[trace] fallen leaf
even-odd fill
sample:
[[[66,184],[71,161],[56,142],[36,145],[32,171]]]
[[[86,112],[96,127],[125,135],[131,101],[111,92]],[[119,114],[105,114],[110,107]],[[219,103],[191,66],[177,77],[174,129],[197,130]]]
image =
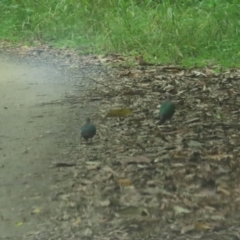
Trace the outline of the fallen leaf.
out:
[[[197,230],[210,229],[212,228],[208,225],[203,223],[198,222],[194,224],[194,228]]]
[[[74,226],[78,226],[81,221],[81,218],[79,217],[77,218],[72,221],[72,225]]]
[[[191,147],[201,147],[203,144],[197,141],[191,140],[188,142],[188,146]]]
[[[183,201],[186,206],[190,207],[194,207],[196,205],[193,203],[189,200],[185,198],[184,197]]]
[[[100,202],[100,204],[102,207],[106,207],[110,205],[111,201],[110,203],[110,200],[106,199],[106,200]]]
[[[196,230],[205,230],[213,228],[208,225],[203,223],[197,222],[193,224],[191,224],[186,226],[181,229],[181,234],[184,234],[191,231]]]
[[[130,114],[132,114],[132,111],[131,110],[126,108],[121,108],[123,109],[115,109],[109,110],[109,111],[105,117],[124,117]]]
[[[15,222],[15,226],[17,226],[18,227],[23,225],[23,222],[19,221],[20,222]]]
[[[181,230],[181,234],[185,234],[186,233],[194,230],[195,228],[194,224],[190,224],[192,225],[188,225],[182,228]]]
[[[94,161],[86,161],[85,163],[88,165],[100,165],[100,162]]]
[[[119,75],[120,78],[129,76],[133,75],[131,76],[135,75],[130,71],[129,70],[127,71],[121,72]]]
[[[179,206],[174,206],[174,210],[176,215],[182,214],[183,213],[187,213],[185,214],[192,212],[190,210],[183,208]]]
[[[150,214],[148,210],[149,209],[143,208],[142,211],[141,215],[146,216],[144,215],[149,216],[150,216]]]
[[[100,169],[100,166],[96,165],[90,165],[86,167],[87,169],[87,170],[91,171],[92,170],[96,170]]]
[[[41,209],[37,207],[34,209],[33,210],[31,213],[33,214],[37,214],[41,212]]]
[[[118,184],[122,186],[128,186],[132,185],[132,182],[128,179],[121,179],[117,180]]]
[[[223,216],[221,215],[214,215],[210,217],[212,218],[211,219],[215,221],[221,221],[227,219]]]
[[[230,158],[232,158],[232,155],[228,154],[223,154],[225,153],[221,154],[208,155],[208,159],[209,157],[210,159],[220,161],[229,157]]]
[[[72,201],[70,201],[67,203],[67,207],[68,206],[72,208],[75,208],[77,205],[77,203]]]
[[[133,206],[128,206],[130,207],[127,207],[116,210],[116,213],[123,217],[124,216],[137,216],[141,215],[142,211],[142,208]]]
[[[221,119],[222,118],[220,113],[217,113],[216,116],[217,119]]]
[[[223,188],[219,186],[217,188],[217,192],[222,192],[224,194],[229,196],[230,194],[230,192]]]

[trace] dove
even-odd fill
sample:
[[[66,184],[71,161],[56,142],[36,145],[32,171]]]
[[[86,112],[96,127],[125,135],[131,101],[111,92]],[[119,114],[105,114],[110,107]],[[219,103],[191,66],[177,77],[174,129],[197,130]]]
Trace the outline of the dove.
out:
[[[86,122],[81,128],[81,137],[84,138],[84,139],[87,143],[90,138],[92,141],[92,139],[96,134],[96,129],[95,125],[92,124],[90,118],[88,118],[87,117]]]
[[[160,119],[160,124],[162,124],[166,122],[166,120],[170,120],[171,122],[171,119],[175,112],[175,108],[176,108],[175,104],[170,101],[165,101],[167,102],[163,102],[160,107],[159,115]]]

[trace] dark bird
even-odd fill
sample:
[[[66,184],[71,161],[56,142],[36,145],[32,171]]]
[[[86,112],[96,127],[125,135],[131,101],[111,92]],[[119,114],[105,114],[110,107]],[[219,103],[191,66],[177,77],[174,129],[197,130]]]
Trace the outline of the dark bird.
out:
[[[86,121],[85,126],[84,124],[81,128],[81,137],[84,138],[84,139],[87,143],[89,138],[90,139],[92,140],[92,139],[96,133],[96,129],[95,125],[92,124],[90,118],[87,118]]]
[[[166,120],[170,120],[171,122],[171,119],[175,112],[175,108],[176,108],[175,104],[170,101],[165,101],[167,102],[163,102],[160,107],[160,113],[159,111],[160,120],[159,124],[161,124],[165,123]]]

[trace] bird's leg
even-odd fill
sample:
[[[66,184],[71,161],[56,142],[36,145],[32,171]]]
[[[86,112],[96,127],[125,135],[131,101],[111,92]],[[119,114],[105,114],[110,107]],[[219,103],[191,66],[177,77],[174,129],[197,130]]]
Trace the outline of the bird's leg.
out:
[[[90,144],[92,144],[92,139],[91,137],[89,145]]]

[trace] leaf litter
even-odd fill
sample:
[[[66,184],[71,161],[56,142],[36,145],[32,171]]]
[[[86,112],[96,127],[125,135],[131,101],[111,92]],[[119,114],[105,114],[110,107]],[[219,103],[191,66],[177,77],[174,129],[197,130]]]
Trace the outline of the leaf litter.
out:
[[[68,201],[77,203],[65,209],[69,212],[69,227],[77,222],[78,230],[74,230],[77,236],[87,236],[93,239],[175,239],[218,239],[220,233],[226,239],[234,239],[240,234],[239,227],[239,219],[237,211],[240,207],[239,140],[239,115],[240,97],[238,93],[240,72],[234,68],[219,74],[215,73],[214,68],[197,69],[169,68],[165,66],[140,66],[136,65],[125,73],[121,68],[113,69],[113,73],[110,77],[96,79],[100,84],[96,85],[82,97],[82,104],[87,104],[93,98],[99,99],[99,106],[98,111],[93,113],[98,132],[91,146],[87,146],[82,142],[75,143],[79,146],[70,153],[79,156],[75,169],[64,168],[65,178],[70,178],[72,182],[67,183],[69,195]],[[159,126],[156,119],[161,102],[165,100],[167,94],[171,95],[171,99],[176,105],[176,112],[171,121]]]
[[[109,223],[125,231],[128,239],[140,238],[147,239],[168,236],[172,239],[187,239],[183,234],[188,234],[188,239],[200,238],[212,234],[218,236],[219,231],[225,233],[230,240],[228,228],[233,228],[239,233],[238,217],[236,211],[239,207],[239,165],[238,161],[239,153],[239,94],[239,70],[229,70],[220,74],[215,74],[214,69],[175,69],[166,71],[164,66],[144,67],[137,66],[128,71],[132,74],[114,74],[114,79],[109,78],[97,79],[103,82],[87,93],[88,98],[95,97],[101,98],[99,112],[95,113],[95,118],[99,120],[101,134],[95,140],[94,146],[101,146],[98,151],[98,163],[113,170],[107,177],[102,168],[88,176],[96,185],[101,202],[107,201],[108,214],[105,210],[101,213],[109,219]],[[166,98],[166,94],[170,94],[172,101],[176,103],[177,109],[172,122],[160,126],[156,124],[155,117],[161,103]],[[108,112],[114,112],[114,109],[128,109],[133,113],[122,118],[120,112],[113,118],[104,118]],[[114,95],[106,95],[107,85],[114,89]],[[85,152],[88,159],[94,149],[90,148]]]
[[[65,151],[71,166],[64,162],[54,173],[58,181],[52,186],[53,192],[52,200],[59,204],[59,211],[50,219],[52,227],[39,234],[39,240],[47,231],[49,239],[180,239],[240,239],[239,221],[240,195],[239,150],[239,115],[240,97],[238,92],[240,87],[240,71],[236,69],[229,69],[217,74],[214,67],[188,69],[172,66],[152,66],[145,64],[136,65],[130,68],[124,67],[111,68],[111,73],[104,77],[94,78],[99,84],[93,86],[82,96],[66,96],[66,101],[71,104],[87,105],[96,100],[99,104],[98,110],[92,113],[98,132],[91,145],[87,145],[78,138]],[[165,99],[168,93],[176,106],[176,111],[171,122],[158,126],[156,119],[160,105]],[[122,64],[126,58],[114,56],[99,57],[101,64],[116,62]],[[34,213],[39,213],[40,208],[36,208]],[[16,226],[20,226],[22,222],[16,222]],[[106,117],[110,113],[115,116]]]

